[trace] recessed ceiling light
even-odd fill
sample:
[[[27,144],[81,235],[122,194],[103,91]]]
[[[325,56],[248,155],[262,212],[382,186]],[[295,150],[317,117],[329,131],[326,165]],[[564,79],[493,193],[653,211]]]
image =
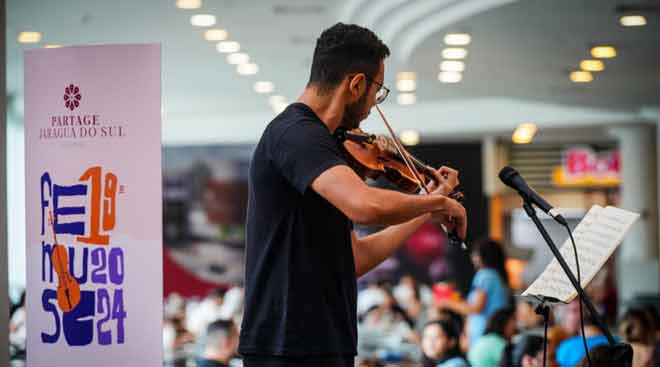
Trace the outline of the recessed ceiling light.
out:
[[[411,71],[404,71],[402,72],[398,72],[396,76],[397,81],[396,85],[398,90],[402,92],[413,92],[416,88],[416,73]]]
[[[468,45],[471,41],[471,37],[469,34],[465,33],[456,33],[452,34],[449,34],[445,35],[444,40],[445,44],[455,46],[461,46]]]
[[[402,92],[411,92],[415,90],[416,88],[416,81],[413,79],[401,79],[397,81],[396,85],[398,90]]]
[[[46,48],[58,48],[62,47],[61,45],[57,44],[47,44],[43,47]]]
[[[532,123],[523,123],[518,126],[512,135],[512,141],[516,144],[527,144],[532,142],[534,136],[537,131],[536,125]]]
[[[465,70],[465,66],[464,62],[460,61],[442,61],[440,65],[440,69],[443,71],[452,72],[461,72]]]
[[[616,57],[617,53],[615,48],[611,46],[596,46],[591,49],[591,55],[596,58],[612,58]]]
[[[274,90],[274,85],[272,82],[268,81],[259,81],[255,82],[254,87],[255,92],[262,94],[272,93]]]
[[[240,45],[238,42],[234,41],[221,41],[223,42],[219,42],[216,46],[218,52],[225,53],[234,53],[239,51],[240,49]]]
[[[176,3],[176,7],[180,9],[197,9],[201,7],[202,5],[202,1],[200,0],[177,0]]]
[[[190,21],[193,26],[202,27],[207,27],[212,26],[216,24],[216,18],[214,15],[206,14],[197,14],[192,16],[191,15]]]
[[[204,34],[204,38],[208,41],[223,41],[227,39],[228,37],[228,33],[226,30],[222,29],[207,29]]]
[[[243,75],[253,75],[257,73],[259,69],[258,65],[254,63],[246,63],[244,64],[240,64],[237,66],[237,70],[238,74]]]
[[[461,81],[462,79],[462,73],[458,72],[443,71],[438,74],[438,80],[443,83],[457,83]]]
[[[463,48],[444,48],[442,52],[442,57],[446,59],[463,59],[467,57],[467,50]]]
[[[403,130],[400,135],[400,139],[403,144],[411,146],[412,145],[417,145],[420,141],[420,136],[418,132],[414,130]]]
[[[20,43],[37,43],[41,40],[42,36],[43,35],[39,32],[30,31],[26,31],[24,32],[20,32],[16,40]]]
[[[229,64],[238,65],[248,63],[250,59],[249,55],[245,53],[232,53],[227,55],[227,61]]]
[[[415,80],[416,78],[416,73],[411,71],[404,71],[402,72],[398,72],[396,77],[398,81],[399,80]]]
[[[622,16],[620,19],[620,23],[621,25],[626,27],[643,26],[647,24],[646,19],[644,16],[640,15],[625,15],[627,16]]]
[[[576,83],[587,83],[593,81],[593,76],[591,72],[587,71],[574,71],[570,73],[570,80]]]
[[[413,93],[399,93],[397,97],[397,102],[401,105],[405,105],[403,106],[415,104],[416,100],[416,95]]]
[[[604,63],[600,60],[582,60],[580,63],[580,68],[584,71],[595,72],[599,72],[604,70],[605,68]]]

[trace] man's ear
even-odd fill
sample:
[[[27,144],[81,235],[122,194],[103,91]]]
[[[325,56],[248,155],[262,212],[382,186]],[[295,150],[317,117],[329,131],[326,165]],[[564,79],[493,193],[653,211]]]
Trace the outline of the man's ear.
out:
[[[366,79],[364,73],[359,73],[350,78],[349,81],[348,89],[352,101],[357,101],[361,96],[364,92],[366,87]]]

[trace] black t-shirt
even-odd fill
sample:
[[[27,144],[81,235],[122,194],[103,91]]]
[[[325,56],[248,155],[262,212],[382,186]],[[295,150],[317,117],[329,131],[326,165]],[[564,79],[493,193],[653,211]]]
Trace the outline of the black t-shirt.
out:
[[[356,319],[356,278],[351,243],[352,223],[345,215],[311,188],[311,182],[322,173],[333,166],[347,164],[338,144],[326,126],[309,107],[301,103],[294,103],[289,106],[267,126],[254,152],[249,173],[249,193],[247,221],[245,308],[240,337],[239,353],[246,355],[275,355],[292,356],[315,355],[356,355],[357,332]]]

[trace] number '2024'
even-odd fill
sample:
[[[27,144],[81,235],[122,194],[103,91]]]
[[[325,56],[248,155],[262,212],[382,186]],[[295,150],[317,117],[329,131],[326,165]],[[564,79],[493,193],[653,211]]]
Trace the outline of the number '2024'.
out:
[[[119,288],[110,289],[106,288],[100,288],[96,290],[82,290],[80,302],[71,312],[62,312],[57,305],[57,291],[53,289],[44,289],[41,301],[43,310],[52,314],[53,322],[49,330],[41,332],[41,340],[45,343],[56,343],[63,334],[68,345],[75,346],[83,346],[91,344],[96,333],[99,345],[108,345],[114,343],[123,345],[125,333],[124,328],[126,313],[124,306],[123,289]],[[97,248],[90,251],[86,248],[68,247],[69,271],[81,286],[87,283],[102,285],[118,286],[123,284],[124,276],[124,256],[121,248],[116,247],[107,252],[105,248]],[[53,266],[49,260],[52,249],[52,245],[42,243],[42,281],[53,283]],[[75,270],[79,258],[82,270],[79,275]]]

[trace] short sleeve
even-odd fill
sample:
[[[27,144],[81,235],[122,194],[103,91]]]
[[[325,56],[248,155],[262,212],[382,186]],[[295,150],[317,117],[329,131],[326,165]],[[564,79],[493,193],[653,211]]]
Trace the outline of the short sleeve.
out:
[[[488,293],[493,287],[497,280],[494,276],[494,274],[488,271],[481,270],[476,273],[472,283],[472,289],[480,289]]]
[[[294,186],[299,193],[303,194],[312,181],[329,168],[339,165],[347,165],[336,140],[331,136],[327,129],[318,122],[307,120],[303,120],[289,127],[281,136],[271,153],[271,157],[283,176]]]

